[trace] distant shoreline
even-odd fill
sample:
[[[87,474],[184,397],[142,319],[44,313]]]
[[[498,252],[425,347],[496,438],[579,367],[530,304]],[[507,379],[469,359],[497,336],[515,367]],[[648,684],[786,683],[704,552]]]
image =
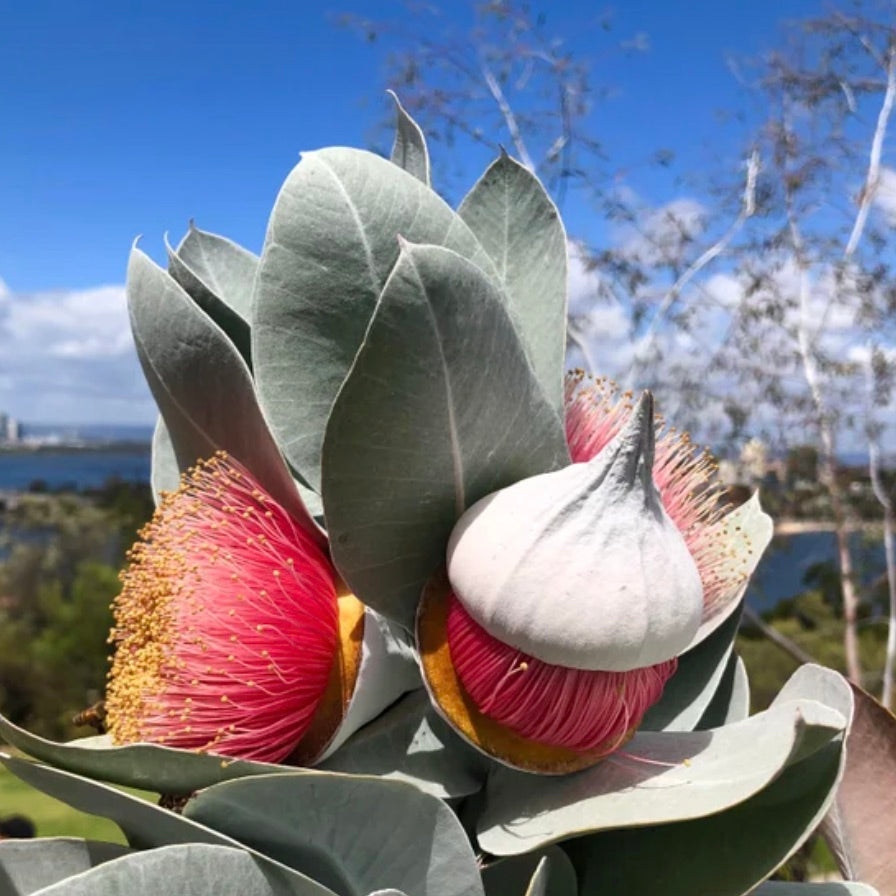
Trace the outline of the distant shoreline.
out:
[[[835,522],[828,520],[782,520],[775,522],[774,531],[774,536],[786,536],[816,532],[836,532]],[[870,532],[880,531],[881,523],[874,521],[859,521],[847,523],[846,529],[851,532],[859,531]]]
[[[39,454],[67,454],[76,453],[80,454],[122,452],[144,453],[151,450],[151,443],[143,441],[111,441],[109,442],[96,442],[74,443],[69,442],[28,444],[24,443],[0,445],[0,457],[7,455],[17,456]]]

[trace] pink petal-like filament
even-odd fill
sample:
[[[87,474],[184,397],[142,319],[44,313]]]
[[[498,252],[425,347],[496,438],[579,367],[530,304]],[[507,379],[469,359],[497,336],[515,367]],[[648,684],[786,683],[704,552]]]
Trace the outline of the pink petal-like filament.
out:
[[[107,697],[110,730],[116,742],[150,741],[176,747],[201,749],[249,759],[280,761],[291,752],[308,728],[323,695],[338,647],[338,613],[334,571],[328,558],[288,513],[236,462],[220,454],[189,471],[178,491],[166,497],[130,553],[121,593],[115,603],[115,627],[110,638],[116,644]]]
[[[480,711],[525,738],[544,744],[584,753],[603,747],[608,754],[623,744],[632,729],[638,726],[646,710],[658,700],[666,682],[677,669],[677,658],[648,668],[620,672],[579,670],[545,663],[507,645],[492,636],[475,622],[452,593],[450,600],[447,627],[452,663],[465,689]]]

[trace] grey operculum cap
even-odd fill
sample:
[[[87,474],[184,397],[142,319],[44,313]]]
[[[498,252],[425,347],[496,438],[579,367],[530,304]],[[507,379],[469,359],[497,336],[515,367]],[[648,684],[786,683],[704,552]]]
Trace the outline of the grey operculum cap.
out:
[[[645,391],[622,431],[592,460],[522,480],[477,502],[461,516],[450,537],[447,555],[449,580],[464,609],[493,637],[546,663],[587,670],[625,671],[661,663],[678,655],[687,647],[699,627],[703,609],[703,593],[699,573],[680,532],[664,510],[652,478],[655,436],[653,398]]]

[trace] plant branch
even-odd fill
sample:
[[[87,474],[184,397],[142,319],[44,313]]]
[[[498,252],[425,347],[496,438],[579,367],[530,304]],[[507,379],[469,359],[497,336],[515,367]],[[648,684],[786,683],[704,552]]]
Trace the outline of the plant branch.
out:
[[[536,169],[521,132],[515,115],[500,85],[486,62],[482,60],[480,64],[481,73],[492,96],[498,106],[516,150],[522,163],[535,174]]]
[[[800,664],[809,663],[817,663],[817,660],[791,640],[766,622],[758,613],[746,604],[743,611],[743,619],[760,631],[762,635],[777,646]]]

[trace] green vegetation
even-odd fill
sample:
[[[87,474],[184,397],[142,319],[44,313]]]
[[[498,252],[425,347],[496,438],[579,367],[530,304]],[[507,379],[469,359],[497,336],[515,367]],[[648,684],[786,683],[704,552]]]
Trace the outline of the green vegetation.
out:
[[[125,843],[122,833],[114,822],[99,817],[77,812],[65,804],[27,785],[4,769],[0,767],[0,817],[11,814],[26,814],[35,825],[37,836],[68,836],[119,843]]]
[[[9,718],[37,733],[54,738],[69,738],[86,733],[73,727],[71,717],[100,698],[104,688],[111,614],[108,606],[119,590],[118,571],[138,529],[152,512],[149,488],[111,482],[105,489],[89,494],[25,494],[3,512],[0,534],[0,556],[6,555],[0,569],[0,704]]]

